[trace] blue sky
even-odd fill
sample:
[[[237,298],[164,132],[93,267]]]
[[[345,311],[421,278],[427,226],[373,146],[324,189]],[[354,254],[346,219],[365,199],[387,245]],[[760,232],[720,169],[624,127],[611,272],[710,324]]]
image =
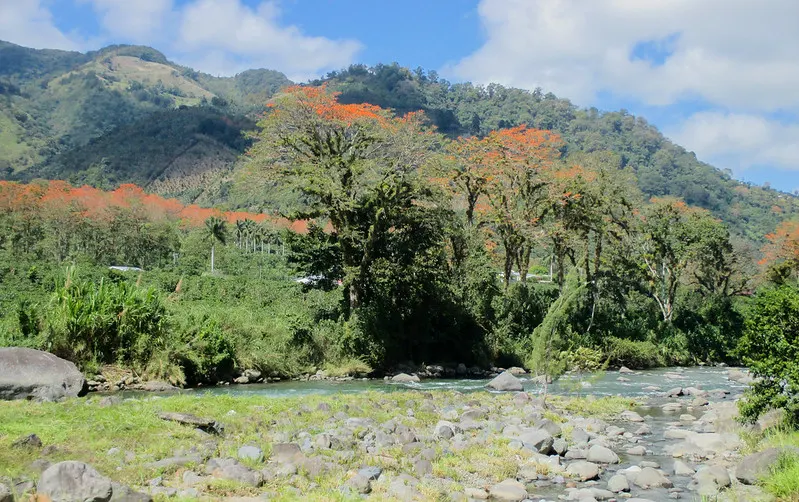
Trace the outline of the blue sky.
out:
[[[495,82],[530,89],[540,87],[581,105],[607,110],[624,108],[658,126],[666,135],[715,166],[732,171],[737,178],[791,192],[799,187],[799,2],[791,0],[671,0],[667,1],[615,0],[201,0],[0,0],[0,39],[33,47],[90,50],[112,43],[138,43],[156,47],[173,60],[213,74],[227,75],[258,66],[281,70],[294,80],[304,80],[353,63],[397,62],[413,68],[421,66],[453,81]]]

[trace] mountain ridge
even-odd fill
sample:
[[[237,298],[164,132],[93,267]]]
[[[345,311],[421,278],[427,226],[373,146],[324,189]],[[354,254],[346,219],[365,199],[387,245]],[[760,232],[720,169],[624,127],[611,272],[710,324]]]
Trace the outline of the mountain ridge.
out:
[[[116,45],[85,53],[30,49],[0,41],[0,177],[24,180],[45,177],[109,187],[124,182],[136,182],[149,189],[190,202],[267,207],[274,198],[270,194],[259,201],[231,197],[232,174],[242,162],[239,157],[249,145],[241,134],[251,128],[269,98],[292,81],[276,70],[247,70],[232,77],[215,77],[171,62],[163,53],[146,46]],[[486,134],[490,130],[523,124],[560,133],[566,141],[564,157],[583,152],[610,151],[619,168],[634,171],[639,187],[647,196],[674,196],[709,210],[729,224],[733,231],[750,241],[759,241],[781,221],[799,214],[799,201],[790,194],[734,180],[729,174],[697,159],[695,155],[669,140],[643,118],[621,111],[605,111],[581,108],[564,99],[538,89],[530,91],[493,84],[449,83],[433,71],[411,70],[395,64],[353,65],[307,84],[325,85],[340,93],[340,102],[369,103],[404,113],[422,109],[439,131],[449,136]]]

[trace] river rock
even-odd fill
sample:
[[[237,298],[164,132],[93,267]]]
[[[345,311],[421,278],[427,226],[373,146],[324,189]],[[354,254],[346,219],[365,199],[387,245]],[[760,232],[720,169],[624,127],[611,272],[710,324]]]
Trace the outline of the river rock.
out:
[[[272,446],[271,458],[280,463],[295,462],[303,456],[301,449],[296,443],[277,443]]]
[[[206,472],[211,475],[217,478],[233,481],[253,487],[260,487],[263,483],[263,476],[261,472],[255,471],[241,464],[237,460],[230,458],[212,458],[206,464]]]
[[[657,469],[650,467],[646,467],[632,476],[632,483],[644,489],[657,488],[669,488],[673,486],[673,483]]]
[[[567,473],[581,481],[586,481],[596,479],[599,477],[600,469],[598,465],[592,462],[584,461],[577,461],[569,464],[566,469]]]
[[[111,481],[103,476],[92,467],[85,463],[74,461],[66,461],[53,465],[43,472],[37,486],[37,493],[46,496],[53,502],[106,502],[110,500],[113,493],[113,489]]]
[[[594,462],[604,464],[614,464],[619,463],[619,458],[617,454],[608,448],[597,444],[595,444],[588,449],[587,460],[590,462]]]
[[[502,391],[522,391],[523,387],[522,382],[512,374],[506,371],[497,376],[488,383],[486,387],[493,390]]]
[[[642,456],[646,455],[646,449],[644,446],[638,445],[640,446],[635,446],[628,449],[627,452],[628,455],[638,456]]]
[[[701,467],[694,476],[694,484],[693,484],[700,496],[711,496],[717,493],[721,489],[730,486],[731,480],[728,471],[722,466],[716,465]]]
[[[628,410],[621,413],[620,416],[621,419],[630,422],[644,422],[644,418],[640,416],[637,412]]]
[[[66,398],[82,396],[88,391],[86,380],[73,363],[46,352],[25,348],[0,348],[0,400],[31,399],[41,401],[54,401]]]
[[[692,476],[696,473],[694,469],[684,462],[679,460],[675,460],[673,466],[674,474],[678,476]]]
[[[414,464],[414,471],[417,476],[422,477],[428,476],[432,474],[433,468],[432,464],[429,460],[425,459],[418,459]]]
[[[667,391],[666,393],[666,397],[676,397],[683,396],[683,389],[680,387],[676,387],[678,388],[673,388]]]
[[[520,436],[519,438],[524,444],[524,445],[533,450],[543,454],[547,454],[551,452],[554,439],[550,433],[542,429],[535,429]]]
[[[556,437],[560,436],[562,433],[562,429],[560,425],[556,423],[549,419],[543,419],[535,424],[537,425],[535,426],[548,432],[551,436]]]
[[[238,449],[237,454],[238,458],[244,460],[249,460],[257,462],[261,462],[264,458],[264,454],[262,449],[256,446],[250,445],[246,445]]]
[[[406,474],[400,474],[390,483],[388,491],[390,495],[404,501],[409,500],[415,500],[421,498],[421,494],[416,487],[419,482],[416,478]]]
[[[755,431],[760,432],[764,432],[769,429],[780,425],[784,423],[786,415],[784,409],[773,409],[760,416],[755,424]]]
[[[352,477],[346,482],[346,486],[351,489],[357,493],[362,495],[369,494],[372,490],[371,484],[371,480],[359,473]]]
[[[409,375],[405,373],[401,373],[392,377],[390,381],[401,383],[416,383],[420,382],[420,378],[416,375]]]
[[[10,489],[4,484],[0,482],[0,502],[14,502],[14,497]]]
[[[756,484],[760,478],[768,475],[772,466],[775,465],[779,458],[781,451],[777,448],[770,448],[744,457],[735,470],[735,476],[742,483],[750,485]]]
[[[198,417],[192,414],[171,412],[159,412],[157,416],[163,420],[176,422],[185,425],[194,427],[209,433],[220,434],[224,433],[224,426],[213,419]]]
[[[751,384],[754,380],[750,374],[741,370],[737,368],[730,368],[728,371],[728,379],[742,384]]]
[[[110,502],[152,502],[153,498],[149,495],[135,491],[128,487],[112,481],[112,494]]]
[[[493,486],[489,490],[489,495],[491,500],[507,502],[519,502],[526,499],[528,495],[525,486],[514,479],[507,479]]]
[[[474,500],[487,500],[489,496],[485,490],[478,488],[473,488],[467,487],[464,493],[467,499]]]
[[[630,374],[634,373],[634,372],[625,366],[623,366],[617,371],[621,374]]]
[[[623,492],[627,492],[630,490],[629,483],[626,477],[620,474],[616,474],[608,480],[608,490],[615,493]]]
[[[367,466],[358,470],[358,474],[363,476],[370,480],[375,480],[379,479],[383,472],[382,468],[375,466]]]

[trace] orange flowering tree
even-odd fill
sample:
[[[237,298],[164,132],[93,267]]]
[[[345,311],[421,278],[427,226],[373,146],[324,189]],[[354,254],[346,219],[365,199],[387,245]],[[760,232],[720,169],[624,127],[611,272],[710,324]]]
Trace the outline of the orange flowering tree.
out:
[[[342,104],[337,101],[337,95],[324,87],[293,86],[276,96],[268,105],[269,109],[258,125],[260,129],[253,138],[257,140],[249,154],[251,158],[250,167],[253,177],[290,187],[307,203],[307,210],[293,214],[292,218],[321,218],[329,220],[343,266],[327,268],[343,270],[342,280],[348,292],[350,312],[360,306],[369,284],[369,269],[380,254],[379,249],[388,234],[403,230],[402,217],[420,206],[425,193],[418,172],[431,160],[440,137],[424,126],[424,116],[418,112],[396,118],[390,111],[368,104]]]
[[[760,264],[770,272],[773,278],[782,281],[792,274],[796,274],[799,270],[799,222],[795,221],[783,221],[777,227],[774,232],[766,235],[767,243],[763,246]]]
[[[550,184],[552,172],[560,156],[561,139],[556,133],[519,126],[514,128],[491,132],[484,138],[460,138],[451,145],[450,150],[456,161],[443,180],[453,193],[465,199],[467,221],[471,225],[477,216],[491,227],[498,237],[504,252],[504,276],[507,289],[514,266],[519,268],[522,280],[526,279],[533,241],[548,198],[546,187]]]

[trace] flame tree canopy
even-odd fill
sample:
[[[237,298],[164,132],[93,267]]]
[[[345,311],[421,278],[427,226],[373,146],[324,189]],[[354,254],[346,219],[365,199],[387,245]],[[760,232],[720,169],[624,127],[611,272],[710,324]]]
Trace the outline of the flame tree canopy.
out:
[[[292,222],[284,218],[275,218],[268,215],[200,207],[146,193],[137,185],[125,184],[110,192],[87,186],[74,187],[64,181],[45,181],[28,184],[0,181],[0,216],[1,220],[0,246],[24,254],[38,253],[60,262],[75,252],[85,253],[98,263],[119,264],[133,264],[143,267],[157,266],[172,261],[172,253],[180,248],[179,231],[203,228],[207,218],[218,217],[230,223],[243,220],[251,220],[258,223],[266,222],[302,233],[307,232],[307,223],[303,221]]]
[[[297,218],[323,218],[329,220],[343,263],[344,281],[348,289],[351,307],[357,307],[368,282],[368,269],[379,253],[376,247],[385,233],[402,231],[401,215],[426,197],[418,175],[419,169],[434,158],[436,143],[442,139],[425,125],[423,113],[411,113],[401,117],[394,117],[391,111],[367,104],[342,104],[337,101],[337,95],[323,87],[292,86],[269,102],[268,111],[259,123],[260,130],[254,138],[258,141],[249,153],[252,158],[250,169],[255,180],[281,183],[293,189],[307,201],[307,210],[293,216]]]

